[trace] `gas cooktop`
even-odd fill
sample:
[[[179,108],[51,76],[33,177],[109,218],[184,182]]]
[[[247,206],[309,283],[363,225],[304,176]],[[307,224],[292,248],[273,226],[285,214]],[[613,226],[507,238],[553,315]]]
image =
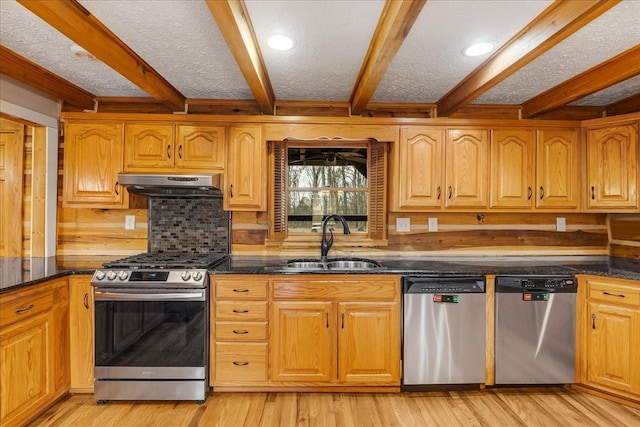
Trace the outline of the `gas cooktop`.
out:
[[[191,253],[169,252],[160,252],[156,253],[144,253],[124,258],[103,264],[103,268],[124,269],[209,269],[220,263],[227,255],[223,253]]]

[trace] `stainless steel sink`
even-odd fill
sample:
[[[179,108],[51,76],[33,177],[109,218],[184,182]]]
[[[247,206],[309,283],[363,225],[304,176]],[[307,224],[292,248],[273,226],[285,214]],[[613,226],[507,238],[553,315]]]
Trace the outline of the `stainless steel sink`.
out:
[[[359,258],[338,258],[334,259],[330,259],[324,262],[318,259],[295,259],[287,261],[283,268],[288,271],[293,271],[297,270],[302,272],[305,271],[332,270],[349,270],[351,271],[366,270],[381,268],[381,265],[377,262],[372,260]]]
[[[334,260],[328,261],[326,263],[327,268],[337,270],[337,269],[344,270],[366,270],[380,268],[381,266],[380,264],[372,260],[358,259],[342,259],[338,260]]]

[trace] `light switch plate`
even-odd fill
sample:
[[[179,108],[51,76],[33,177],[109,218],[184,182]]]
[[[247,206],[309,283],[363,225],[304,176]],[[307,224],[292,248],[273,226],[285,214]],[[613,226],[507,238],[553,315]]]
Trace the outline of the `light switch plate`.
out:
[[[428,228],[429,232],[437,232],[438,230],[438,219],[434,217],[432,219],[431,216],[428,220]]]
[[[409,232],[410,230],[410,218],[397,218],[396,221],[396,232]]]
[[[126,215],[125,218],[125,229],[130,230],[136,229],[135,228],[135,215]]]
[[[566,230],[566,218],[562,217],[557,217],[556,220],[556,230],[560,232],[565,232]]]

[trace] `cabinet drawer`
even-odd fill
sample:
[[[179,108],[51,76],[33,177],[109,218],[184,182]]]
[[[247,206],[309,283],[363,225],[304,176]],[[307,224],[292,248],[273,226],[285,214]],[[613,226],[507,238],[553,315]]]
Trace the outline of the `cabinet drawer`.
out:
[[[220,340],[238,340],[243,341],[250,340],[266,340],[268,336],[267,327],[267,322],[239,322],[215,321],[216,334],[216,338]]]
[[[215,373],[216,382],[237,382],[266,381],[268,377],[267,374],[267,343],[234,343],[216,342]]]
[[[215,279],[215,285],[216,299],[267,299],[268,280],[221,280]]]
[[[0,318],[0,326],[5,326],[15,322],[49,310],[53,307],[54,301],[54,297],[53,290],[38,294],[34,293],[20,296],[18,295],[14,297],[10,295],[1,299]]]
[[[216,301],[215,306],[216,312],[215,314],[216,320],[263,320],[267,318],[267,301]]]
[[[607,302],[614,304],[621,304],[635,306],[640,306],[640,287],[636,286],[593,280],[589,280],[589,299],[591,300]]]

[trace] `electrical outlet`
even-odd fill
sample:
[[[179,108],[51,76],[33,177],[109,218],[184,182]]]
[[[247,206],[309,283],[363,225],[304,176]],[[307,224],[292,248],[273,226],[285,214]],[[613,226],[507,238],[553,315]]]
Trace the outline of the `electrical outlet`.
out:
[[[397,218],[396,221],[396,232],[409,232],[410,230],[410,218]]]
[[[136,229],[135,228],[135,215],[126,215],[125,218],[125,229],[130,230]]]
[[[562,217],[557,217],[556,220],[556,230],[560,232],[565,232],[566,230],[566,218]]]
[[[429,217],[431,218],[428,218],[428,231],[431,232],[437,232],[438,230],[438,219],[434,217],[433,218]]]

